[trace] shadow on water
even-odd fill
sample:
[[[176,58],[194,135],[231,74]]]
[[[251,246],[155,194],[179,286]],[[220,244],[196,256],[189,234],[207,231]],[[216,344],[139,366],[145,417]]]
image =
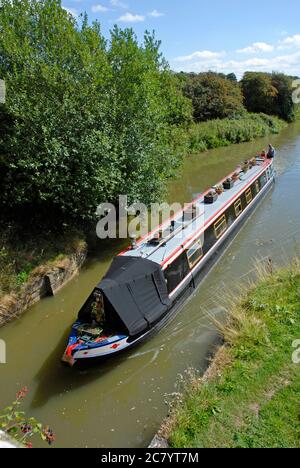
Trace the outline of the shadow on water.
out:
[[[72,368],[61,362],[61,358],[66,347],[67,340],[69,335],[70,329],[68,328],[65,332],[54,350],[44,362],[42,366],[34,377],[34,379],[37,383],[37,387],[33,399],[31,406],[33,408],[39,408],[45,405],[52,397],[73,391],[94,381],[103,377],[127,360],[132,351],[124,352],[121,354],[106,360],[89,362],[82,364],[77,364]]]
[[[123,353],[122,356],[117,356],[108,360],[100,362],[87,363],[83,365],[77,365],[71,368],[61,362],[61,358],[65,350],[67,343],[71,327],[71,321],[69,326],[65,331],[55,348],[44,362],[42,366],[34,377],[34,379],[37,383],[37,387],[31,407],[36,408],[44,407],[51,398],[74,390],[89,383],[98,378],[102,377],[108,373],[112,367],[112,361],[114,368],[127,359],[127,353]],[[117,241],[113,239],[104,240],[99,243],[92,233],[89,236],[89,254],[85,263],[82,268],[82,273],[99,266],[99,261],[109,264],[112,258],[112,251],[115,255],[123,248],[128,245],[128,240]],[[99,277],[95,284],[102,279],[103,273],[99,273]],[[78,306],[78,310],[74,311],[74,319],[80,308]]]
[[[46,405],[50,399],[71,392],[75,392],[80,388],[85,386],[97,380],[108,376],[111,371],[114,371],[126,361],[147,354],[152,354],[152,349],[143,352],[143,348],[144,342],[127,351],[123,351],[121,354],[111,357],[106,360],[95,360],[76,365],[72,368],[61,362],[61,358],[65,350],[70,330],[69,326],[62,335],[54,350],[49,355],[34,377],[37,385],[36,389],[31,405],[32,409],[41,408]],[[171,329],[166,338],[167,342],[178,334],[182,334],[188,325],[181,323],[181,326],[176,325],[176,316],[170,322],[170,327],[173,322],[174,330]],[[211,340],[213,345],[219,343],[219,335],[215,331],[211,330],[212,336]],[[207,365],[207,360],[211,354],[202,357],[200,368],[206,369]],[[157,350],[155,350],[154,355],[149,361],[151,364],[157,356]],[[194,322],[202,323],[204,317],[198,317]],[[188,303],[194,299],[196,295],[192,295]],[[209,348],[208,353],[212,352]],[[146,342],[150,342],[149,338]],[[165,347],[165,344],[160,345]]]

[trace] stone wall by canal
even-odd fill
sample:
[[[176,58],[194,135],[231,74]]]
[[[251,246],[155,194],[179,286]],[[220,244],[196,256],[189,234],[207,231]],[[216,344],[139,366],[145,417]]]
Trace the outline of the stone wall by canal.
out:
[[[72,279],[79,271],[86,259],[87,253],[87,245],[80,245],[74,253],[60,260],[54,261],[35,269],[30,276],[29,280],[22,288],[19,292],[6,295],[0,300],[0,327],[21,315],[31,306],[45,297],[52,296]]]

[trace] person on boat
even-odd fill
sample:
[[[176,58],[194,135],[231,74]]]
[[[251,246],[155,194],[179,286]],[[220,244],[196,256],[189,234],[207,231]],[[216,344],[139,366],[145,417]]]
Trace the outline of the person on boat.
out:
[[[269,145],[269,150],[268,148],[267,158],[270,159],[274,159],[276,152],[275,148],[270,144]]]
[[[261,154],[261,158],[266,158],[267,155],[265,150],[262,150]]]
[[[93,321],[93,325],[103,327],[105,322],[105,318],[104,303],[102,294],[99,292],[95,292],[94,299],[94,301],[92,305],[91,316]]]

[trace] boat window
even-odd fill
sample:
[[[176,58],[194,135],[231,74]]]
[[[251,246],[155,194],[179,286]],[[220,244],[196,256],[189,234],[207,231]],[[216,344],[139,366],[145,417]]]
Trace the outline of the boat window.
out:
[[[185,252],[179,256],[164,272],[166,280],[167,285],[168,293],[171,293],[185,278],[189,274],[190,270],[189,265],[187,259],[186,253]]]
[[[243,210],[241,199],[240,199],[235,202],[234,206],[236,217],[239,217]]]
[[[260,185],[262,189],[266,184],[267,182],[267,178],[265,172],[259,179]]]
[[[253,198],[252,197],[252,192],[250,187],[246,192],[245,194],[246,198],[247,205],[248,204],[250,204]]]
[[[202,245],[200,240],[197,240],[187,251],[187,256],[190,268],[192,268],[200,261],[203,256],[203,252]]]
[[[215,223],[214,228],[216,238],[219,239],[224,232],[225,232],[227,228],[227,225],[226,216],[224,215]]]
[[[260,188],[259,184],[258,179],[255,184],[257,194],[258,192],[259,194]]]

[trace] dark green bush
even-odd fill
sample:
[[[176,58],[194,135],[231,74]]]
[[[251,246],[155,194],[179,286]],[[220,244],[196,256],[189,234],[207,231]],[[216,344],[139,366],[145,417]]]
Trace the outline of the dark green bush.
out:
[[[293,78],[283,74],[273,72],[272,74],[259,72],[246,72],[241,83],[246,107],[249,112],[262,112],[269,115],[275,115],[287,121],[292,122],[295,118],[295,106],[292,99],[293,87],[292,88]]]
[[[194,118],[195,122],[210,120],[219,118],[221,119],[245,113],[245,109],[243,105],[243,97],[241,89],[237,81],[233,79],[233,74],[226,77],[220,74],[211,72],[206,73],[181,75],[184,84],[183,87],[184,93],[193,103]]]

